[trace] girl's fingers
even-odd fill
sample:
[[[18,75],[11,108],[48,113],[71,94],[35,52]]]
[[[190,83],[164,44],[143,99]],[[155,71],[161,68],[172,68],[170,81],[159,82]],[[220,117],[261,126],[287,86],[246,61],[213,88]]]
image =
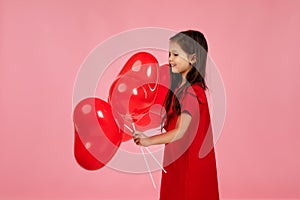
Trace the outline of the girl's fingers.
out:
[[[138,134],[133,134],[133,138],[135,139],[136,138],[144,138],[149,136],[144,135],[146,134],[140,133]]]
[[[143,138],[147,136],[141,132],[135,131],[133,134],[133,139],[136,145],[141,145],[141,138]]]
[[[140,139],[138,138],[133,140],[135,141],[134,142],[138,145],[140,144]]]

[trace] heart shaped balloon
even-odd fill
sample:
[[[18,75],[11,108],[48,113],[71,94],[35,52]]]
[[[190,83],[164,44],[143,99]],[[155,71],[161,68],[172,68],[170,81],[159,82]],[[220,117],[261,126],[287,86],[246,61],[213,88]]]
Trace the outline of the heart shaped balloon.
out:
[[[169,64],[165,64],[159,67],[159,76],[157,88],[157,93],[154,104],[150,109],[149,112],[136,122],[136,125],[140,127],[140,130],[143,126],[143,128],[150,129],[155,128],[162,124],[162,121],[165,114],[164,102],[170,86],[170,69]]]
[[[145,83],[136,79],[131,76],[127,76],[127,74],[117,78],[113,83],[109,93],[109,101],[112,107],[113,113],[122,117],[125,119],[130,119],[134,122],[139,119],[149,111],[150,107],[154,104],[158,89],[156,83]]]
[[[87,145],[84,144],[81,139],[76,129],[74,129],[74,152],[75,158],[78,164],[85,169],[90,170],[96,170],[101,168],[105,165],[98,160],[90,153],[88,149],[89,143],[86,143]]]
[[[76,106],[74,110],[73,116],[73,120],[75,128],[75,133],[74,152],[76,160],[80,166],[88,170],[94,170],[99,169],[109,162],[116,152],[121,142],[123,133],[119,127],[114,119],[112,112],[111,106],[106,102],[100,99],[96,98],[88,98],[79,102]]]
[[[155,104],[158,104],[163,105],[164,101],[169,90],[170,84],[170,68],[169,64],[165,64],[159,67],[159,73],[158,90],[157,95],[155,100]]]
[[[156,58],[151,54],[147,52],[140,52],[136,53],[130,57],[121,70],[118,75],[119,76],[126,74],[126,73],[132,71],[137,73],[132,75],[136,77],[134,78],[140,78],[142,81],[144,78],[148,79],[157,80],[157,73],[154,72],[154,70],[157,71],[159,66],[158,67],[158,62]],[[141,66],[147,66],[151,68],[141,68]],[[149,70],[153,70],[153,73],[149,74]],[[143,76],[147,73],[147,77]]]
[[[121,126],[124,125],[125,128],[131,126],[131,124],[139,120],[149,112],[150,107],[154,104],[157,94],[158,90],[157,86],[158,82],[158,69],[159,67],[157,59],[151,54],[146,52],[139,52],[130,57],[120,72],[118,76],[111,86],[110,88],[108,102],[111,104],[114,116]],[[128,128],[127,131],[123,129],[127,134]]]

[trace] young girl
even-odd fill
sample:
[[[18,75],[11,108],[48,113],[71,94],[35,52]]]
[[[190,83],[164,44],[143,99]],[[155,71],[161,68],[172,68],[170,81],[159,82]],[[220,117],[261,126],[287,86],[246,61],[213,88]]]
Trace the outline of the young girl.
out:
[[[166,121],[164,125],[166,132],[148,137],[136,131],[133,137],[134,141],[137,145],[146,146],[158,144],[165,144],[164,159],[164,166],[167,173],[162,173],[160,196],[160,200],[215,200],[219,199],[218,185],[216,164],[212,134],[210,130],[210,118],[205,91],[207,87],[204,79],[208,48],[206,40],[203,34],[197,31],[190,30],[181,32],[170,38],[169,51],[169,63],[171,70],[171,87],[166,97],[164,105],[166,110]],[[204,157],[199,154],[200,150],[209,147]]]

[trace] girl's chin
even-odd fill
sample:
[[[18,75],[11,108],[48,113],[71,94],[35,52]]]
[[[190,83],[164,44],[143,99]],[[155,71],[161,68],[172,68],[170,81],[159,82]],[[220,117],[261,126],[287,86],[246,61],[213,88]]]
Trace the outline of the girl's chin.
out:
[[[181,73],[173,67],[170,69],[172,69],[172,73]]]

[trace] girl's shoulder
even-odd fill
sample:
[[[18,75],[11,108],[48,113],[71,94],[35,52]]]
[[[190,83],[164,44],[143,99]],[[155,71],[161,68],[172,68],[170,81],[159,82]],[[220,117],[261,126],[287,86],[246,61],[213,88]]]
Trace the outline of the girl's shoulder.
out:
[[[205,91],[201,86],[199,83],[195,83],[195,84],[188,86],[185,90],[186,95],[190,95],[195,97],[197,98],[199,102],[203,103],[207,103],[207,100]]]

